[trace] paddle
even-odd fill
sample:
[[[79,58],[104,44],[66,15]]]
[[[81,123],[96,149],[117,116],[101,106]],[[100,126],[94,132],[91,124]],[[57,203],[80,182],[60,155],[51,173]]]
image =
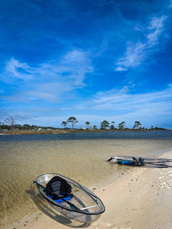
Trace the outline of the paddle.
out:
[[[73,204],[65,200],[64,198],[60,197],[56,194],[54,196],[54,193],[49,190],[48,190],[43,186],[37,182],[35,181],[33,181],[33,184],[35,184],[39,186],[45,190],[46,191],[50,193],[51,195],[61,199],[68,204],[71,208],[76,210],[79,211],[81,210]]]

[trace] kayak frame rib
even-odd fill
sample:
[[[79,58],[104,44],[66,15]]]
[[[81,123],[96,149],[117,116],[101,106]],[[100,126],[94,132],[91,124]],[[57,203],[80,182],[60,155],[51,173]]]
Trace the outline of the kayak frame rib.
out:
[[[86,208],[82,208],[79,210],[84,210],[88,209],[99,206],[97,205],[93,205],[95,206],[84,207]]]

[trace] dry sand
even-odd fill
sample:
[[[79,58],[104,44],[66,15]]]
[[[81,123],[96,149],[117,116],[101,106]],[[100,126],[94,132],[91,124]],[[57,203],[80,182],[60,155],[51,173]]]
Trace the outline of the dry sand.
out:
[[[39,211],[16,222],[9,226],[4,227],[3,229],[21,229],[25,228],[29,229],[56,229],[77,228],[104,229],[171,229],[172,227],[172,168],[139,168],[134,167],[127,172],[122,174],[116,180],[112,180],[100,187],[94,187],[96,188],[94,192],[101,198],[106,208],[106,210],[97,221],[89,225],[84,224],[70,220],[61,215],[57,211],[57,214],[50,217]],[[159,156],[165,158],[172,158],[172,151]]]

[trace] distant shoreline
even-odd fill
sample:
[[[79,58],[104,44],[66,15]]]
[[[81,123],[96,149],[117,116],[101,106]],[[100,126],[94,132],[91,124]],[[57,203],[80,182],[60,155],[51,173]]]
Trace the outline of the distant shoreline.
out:
[[[168,129],[146,129],[130,129],[118,130],[120,129],[108,130],[109,129],[105,130],[70,130],[63,129],[59,130],[51,130],[45,131],[43,130],[39,131],[23,130],[11,131],[1,132],[0,135],[35,135],[52,134],[59,134],[76,133],[80,133],[101,132],[128,132],[135,131],[133,132],[141,131],[145,132],[146,131],[172,131],[172,130]]]

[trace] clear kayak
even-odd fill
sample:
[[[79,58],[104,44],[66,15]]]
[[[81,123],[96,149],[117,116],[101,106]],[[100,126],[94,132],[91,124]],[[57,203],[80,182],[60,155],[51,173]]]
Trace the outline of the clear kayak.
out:
[[[155,158],[143,157],[127,156],[113,156],[107,160],[113,163],[121,164],[125,165],[142,166],[151,166],[163,168],[171,167],[170,162],[172,162],[172,159],[164,158]]]
[[[102,202],[95,194],[85,187],[77,182],[71,179],[59,174],[53,173],[48,173],[39,176],[35,179],[37,180],[32,183],[36,184],[38,189],[41,194],[51,205],[54,209],[60,212],[60,213],[73,220],[86,223],[90,223],[96,221],[105,210],[104,204]]]

